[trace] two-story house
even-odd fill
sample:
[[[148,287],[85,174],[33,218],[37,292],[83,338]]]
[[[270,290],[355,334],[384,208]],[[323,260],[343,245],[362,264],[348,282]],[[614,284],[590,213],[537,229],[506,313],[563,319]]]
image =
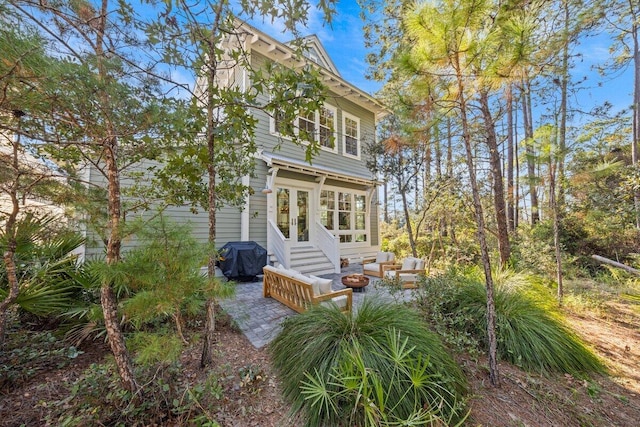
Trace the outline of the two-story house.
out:
[[[340,258],[359,258],[376,253],[379,248],[377,181],[366,165],[365,141],[371,141],[375,136],[376,122],[387,112],[382,104],[365,92],[344,80],[316,36],[307,38],[306,58],[310,64],[319,68],[324,83],[329,91],[324,106],[318,111],[297,118],[296,127],[303,129],[320,143],[322,151],[313,158],[312,165],[305,161],[304,148],[294,144],[278,133],[275,120],[263,111],[256,110],[255,115],[258,120],[256,135],[259,152],[255,166],[255,178],[244,177],[244,183],[254,188],[254,194],[248,196],[243,211],[230,207],[219,210],[216,217],[217,227],[216,248],[230,241],[255,241],[267,249],[270,261],[305,273],[324,274],[340,271]],[[247,24],[242,24],[245,44],[253,67],[259,67],[267,61],[289,61],[294,53],[291,48]],[[175,221],[190,221],[197,236],[204,242],[207,237],[207,214],[192,214],[188,208],[174,207],[166,211]],[[232,82],[226,81],[221,83],[251,87],[244,74],[236,72]]]

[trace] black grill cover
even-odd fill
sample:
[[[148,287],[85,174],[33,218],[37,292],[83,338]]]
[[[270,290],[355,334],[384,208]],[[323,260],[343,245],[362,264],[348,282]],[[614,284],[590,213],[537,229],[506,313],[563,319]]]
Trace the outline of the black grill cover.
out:
[[[225,277],[230,280],[241,281],[241,282],[254,281],[257,275],[262,273],[262,268],[267,264],[267,251],[257,243],[252,241],[247,241],[243,242],[229,242],[222,247],[219,254],[220,258],[218,265]]]

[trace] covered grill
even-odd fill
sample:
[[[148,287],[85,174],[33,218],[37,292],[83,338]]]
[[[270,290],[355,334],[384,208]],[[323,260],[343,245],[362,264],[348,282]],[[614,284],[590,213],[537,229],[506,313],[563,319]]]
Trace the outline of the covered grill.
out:
[[[262,268],[267,264],[267,251],[257,243],[252,241],[245,241],[243,242],[229,242],[222,247],[219,254],[220,258],[218,262],[218,266],[227,279],[244,282],[255,280],[256,276],[262,273]]]

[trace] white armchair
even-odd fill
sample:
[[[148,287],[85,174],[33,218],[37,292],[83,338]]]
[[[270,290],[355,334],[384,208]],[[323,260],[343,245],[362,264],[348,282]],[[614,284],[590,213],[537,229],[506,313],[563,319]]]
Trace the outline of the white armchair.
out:
[[[401,284],[404,289],[414,289],[417,287],[416,283],[420,274],[426,274],[425,261],[421,259],[410,257],[403,259],[402,264],[386,265],[384,267],[384,277],[392,280],[396,280]]]
[[[384,275],[384,271],[383,267],[393,265],[395,262],[395,254],[392,252],[378,252],[377,257],[368,259],[363,259],[363,274],[377,277],[382,278]]]

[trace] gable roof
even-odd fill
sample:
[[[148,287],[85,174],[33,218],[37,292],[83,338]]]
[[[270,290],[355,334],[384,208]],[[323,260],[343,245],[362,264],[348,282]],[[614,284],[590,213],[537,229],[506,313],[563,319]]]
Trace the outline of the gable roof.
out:
[[[277,40],[243,21],[237,20],[236,24],[238,33],[245,33],[244,42],[247,48],[258,52],[275,61],[295,66],[313,65],[318,66],[323,82],[331,91],[343,98],[347,99],[369,111],[374,112],[377,121],[389,114],[389,110],[379,101],[363,90],[343,79],[338,72],[316,35],[307,37],[308,46],[313,47],[319,61],[314,61],[308,57],[300,58],[290,46]]]
[[[316,35],[311,35],[300,39],[304,47],[303,55],[307,58],[336,75],[341,76],[337,68],[329,56],[319,39]],[[289,46],[294,42],[290,42],[286,44]]]

